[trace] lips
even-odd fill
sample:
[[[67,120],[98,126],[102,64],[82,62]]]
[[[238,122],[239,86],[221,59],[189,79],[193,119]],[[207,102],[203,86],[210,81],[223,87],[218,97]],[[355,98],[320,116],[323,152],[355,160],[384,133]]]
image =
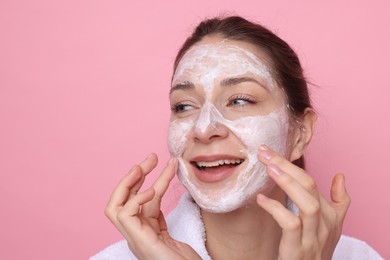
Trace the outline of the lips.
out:
[[[195,176],[202,182],[210,183],[223,181],[224,180],[234,173],[238,166],[244,162],[244,159],[229,155],[213,155],[209,156],[199,156],[192,159],[191,163]]]
[[[235,166],[242,163],[245,160],[241,159],[220,159],[222,160],[218,160],[210,162],[205,161],[195,162],[194,163],[200,170],[204,170],[207,168],[213,168],[217,167],[230,165],[231,166]]]

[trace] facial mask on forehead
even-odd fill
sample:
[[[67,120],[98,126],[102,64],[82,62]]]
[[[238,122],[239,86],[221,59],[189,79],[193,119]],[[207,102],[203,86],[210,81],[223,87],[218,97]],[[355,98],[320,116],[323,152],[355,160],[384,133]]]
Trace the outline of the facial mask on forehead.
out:
[[[253,54],[236,46],[220,43],[221,44],[198,45],[189,50],[178,65],[173,81],[175,83],[181,80],[188,80],[197,85],[202,86],[205,92],[205,100],[196,118],[183,118],[172,121],[169,128],[168,145],[170,153],[179,159],[178,177],[200,207],[206,211],[219,213],[232,211],[244,205],[248,198],[260,190],[267,188],[272,184],[265,171],[265,166],[257,160],[259,145],[266,144],[281,155],[286,155],[289,119],[285,105],[266,115],[250,116],[244,116],[235,120],[226,119],[210,100],[217,77],[235,77],[245,75],[254,75],[263,79],[268,88],[272,90],[275,85],[267,66]],[[184,161],[182,157],[185,150],[190,147],[193,141],[190,136],[191,131],[199,131],[203,133],[208,129],[212,131],[219,127],[227,127],[230,132],[237,137],[242,144],[242,148],[239,152],[243,155],[245,168],[240,172],[229,182],[225,182],[221,185],[203,185],[191,171],[189,163]]]
[[[183,78],[190,78],[199,83],[204,89],[207,97],[209,97],[214,87],[214,81],[222,73],[231,77],[241,76],[250,74],[262,77],[269,88],[273,88],[275,83],[267,66],[252,53],[246,50],[233,45],[226,44],[224,41],[216,44],[204,44],[191,48],[182,58],[178,65],[173,78],[173,83]]]

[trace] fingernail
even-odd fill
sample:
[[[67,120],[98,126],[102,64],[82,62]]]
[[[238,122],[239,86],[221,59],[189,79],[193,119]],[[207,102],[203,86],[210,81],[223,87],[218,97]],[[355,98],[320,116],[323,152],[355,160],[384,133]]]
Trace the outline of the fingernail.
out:
[[[263,159],[267,160],[270,160],[272,158],[272,154],[270,150],[267,146],[263,144],[264,145],[260,145],[259,150],[259,157],[260,155]]]
[[[259,149],[263,151],[269,151],[268,145],[267,147],[265,144],[263,144],[259,146]]]
[[[279,176],[283,173],[282,172],[276,165],[268,165],[268,168],[274,175]]]
[[[261,194],[257,194],[257,198],[259,202],[266,202],[268,199],[269,198],[264,195],[260,193]]]
[[[148,155],[146,159],[146,160],[150,159],[153,155],[153,153],[152,153]]]
[[[259,153],[259,155],[263,158],[267,160],[270,160],[272,157],[271,153],[269,151],[265,151],[261,150]]]

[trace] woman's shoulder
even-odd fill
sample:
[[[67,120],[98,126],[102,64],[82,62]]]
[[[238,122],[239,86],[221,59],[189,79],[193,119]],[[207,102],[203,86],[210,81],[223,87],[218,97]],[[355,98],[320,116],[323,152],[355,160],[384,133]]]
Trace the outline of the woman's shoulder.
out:
[[[348,259],[355,260],[377,260],[384,259],[371,247],[365,242],[355,238],[346,235],[342,235],[338,243],[333,256],[332,259],[337,260],[350,260]]]

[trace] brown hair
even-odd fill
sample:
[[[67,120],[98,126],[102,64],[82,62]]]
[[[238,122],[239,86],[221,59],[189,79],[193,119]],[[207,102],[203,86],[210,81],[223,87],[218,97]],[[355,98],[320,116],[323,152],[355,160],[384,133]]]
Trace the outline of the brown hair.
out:
[[[195,29],[192,34],[184,43],[177,54],[174,65],[174,70],[176,70],[178,64],[186,52],[195,44],[201,41],[204,37],[212,35],[217,35],[223,38],[251,43],[266,52],[271,59],[271,65],[276,81],[283,89],[286,94],[288,105],[293,116],[297,117],[301,116],[306,108],[311,107],[311,104],[306,80],[298,57],[292,48],[283,40],[266,28],[259,24],[253,23],[241,17],[235,16],[228,16],[230,17],[208,19],[201,22]],[[293,162],[300,167],[304,168],[304,159],[302,157]]]

